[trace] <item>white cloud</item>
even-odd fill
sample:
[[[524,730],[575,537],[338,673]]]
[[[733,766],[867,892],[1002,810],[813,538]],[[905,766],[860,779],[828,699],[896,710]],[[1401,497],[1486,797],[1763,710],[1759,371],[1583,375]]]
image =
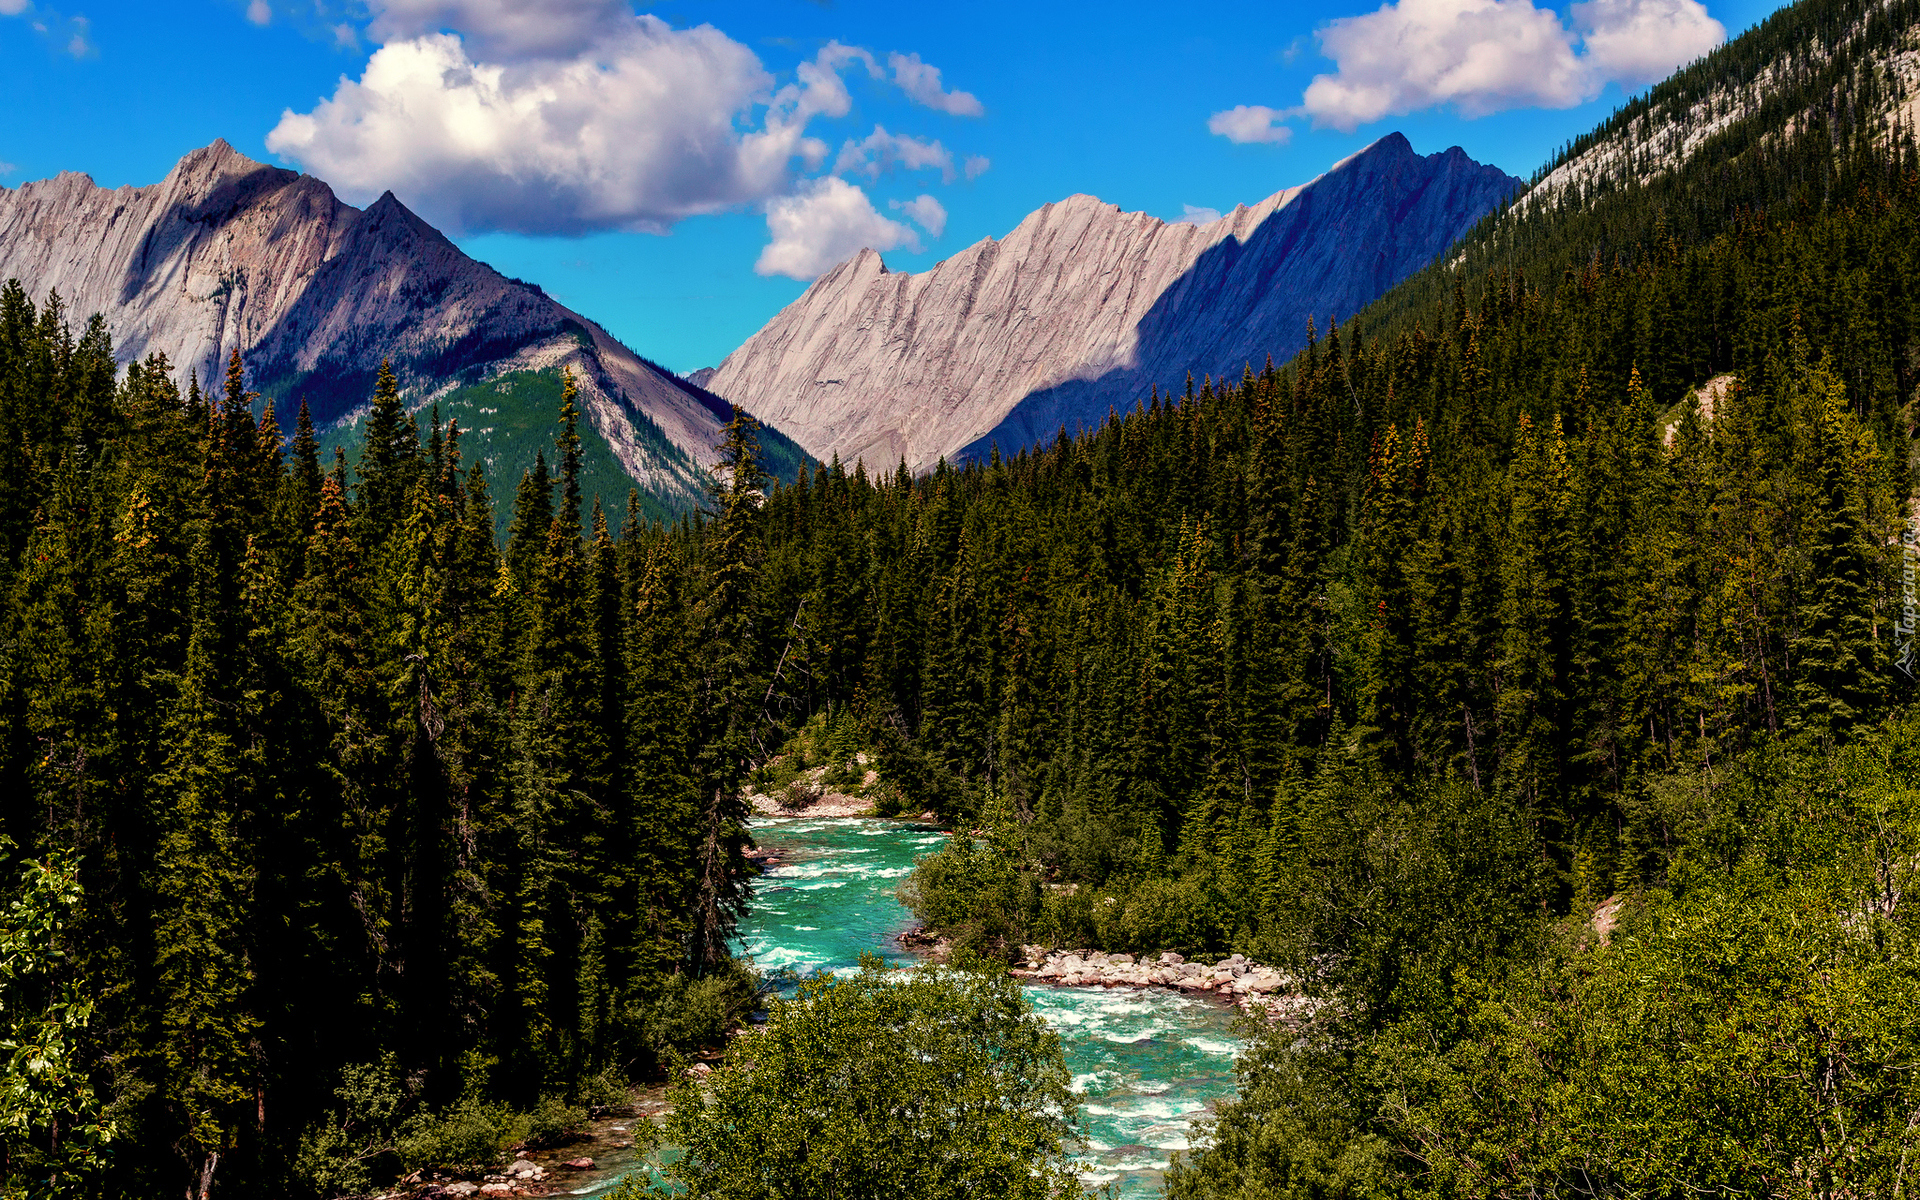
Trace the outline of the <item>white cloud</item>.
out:
[[[251,23],[264,27],[270,23],[272,16],[272,11],[266,0],[251,0],[246,11],[246,17]]]
[[[943,235],[948,216],[947,212],[936,198],[928,194],[923,194],[910,201],[891,200],[888,207],[903,213],[932,237],[938,239]]]
[[[380,43],[406,41],[433,33],[448,32],[461,34],[474,57],[486,61],[505,61],[542,57],[564,58],[576,56],[619,36],[634,16],[628,0],[369,0],[373,18],[367,32]]]
[[[911,229],[878,213],[862,189],[834,175],[808,181],[797,194],[772,200],[767,205],[767,223],[773,240],[764,248],[754,267],[760,275],[783,275],[802,280],[811,280],[865,247],[883,251],[902,246],[917,252],[922,246]]]
[[[1591,0],[1571,6],[1574,23],[1582,32],[1586,60],[1597,76],[1634,88],[1661,79],[1678,66],[1706,54],[1725,39],[1725,28],[1696,0]]]
[[[88,18],[81,16],[67,17],[55,11],[35,8],[31,0],[0,0],[0,16],[18,16],[33,14],[28,23],[34,33],[60,45],[65,52],[76,58],[90,57],[96,52],[91,39],[91,27]]]
[[[969,180],[973,180],[986,172],[991,167],[991,161],[988,157],[980,155],[970,155],[966,160],[963,168],[965,177]]]
[[[942,173],[943,181],[951,182],[955,175],[952,154],[938,141],[927,141],[907,135],[890,134],[883,126],[876,126],[868,137],[858,142],[848,140],[842,147],[833,167],[834,173],[863,173],[873,180],[897,166],[912,170],[938,168]]]
[[[1319,123],[1348,131],[1382,117],[1448,103],[1470,118],[1517,106],[1566,107],[1589,96],[1589,75],[1575,55],[1572,34],[1551,9],[1536,9],[1530,0],[1405,0],[1372,13],[1336,20],[1321,33],[1323,51],[1338,64],[1337,72],[1316,76],[1303,94],[1302,111]]]
[[[1183,204],[1183,215],[1173,224],[1185,224],[1202,225],[1209,224],[1220,219],[1221,214],[1217,209],[1187,204]]]
[[[540,235],[573,235],[610,228],[663,233],[686,217],[742,208],[764,210],[773,239],[760,258],[760,271],[809,278],[860,245],[919,247],[914,230],[877,212],[861,188],[830,177],[846,172],[875,180],[896,169],[938,171],[943,182],[978,177],[990,164],[972,155],[961,164],[942,142],[874,126],[868,137],[844,140],[828,178],[805,179],[829,162],[829,144],[810,130],[816,121],[843,119],[853,108],[845,75],[856,70],[898,86],[915,103],[962,116],[984,112],[975,96],[943,88],[940,71],[915,55],[891,54],[885,66],[868,50],[831,41],[781,85],[752,50],[709,25],[680,30],[619,0],[362,0],[366,35],[380,43],[356,79],[345,77],[307,112],[284,110],[266,145],[363,204],[389,189],[429,221],[456,234],[500,230]],[[937,237],[945,209],[923,196],[902,211]],[[249,17],[261,23],[285,11],[300,0],[250,0]],[[355,46],[362,31],[352,23],[326,27],[343,46]]]
[[[1520,106],[1567,107],[1595,98],[1609,82],[1634,88],[1662,77],[1721,43],[1726,32],[1698,0],[1587,0],[1573,5],[1571,27],[1553,9],[1535,7],[1533,0],[1399,0],[1370,13],[1334,20],[1319,32],[1322,52],[1336,63],[1335,71],[1314,77],[1294,110],[1244,106],[1213,115],[1208,129],[1233,141],[1285,140],[1285,130],[1274,122],[1302,116],[1346,132],[1384,117],[1447,104],[1469,119]]]
[[[609,227],[661,231],[687,216],[758,203],[790,191],[793,160],[815,168],[828,152],[826,144],[805,134],[814,116],[845,116],[851,102],[834,65],[847,59],[846,48],[831,44],[798,70],[798,80],[766,96],[772,80],[751,51],[709,26],[677,31],[652,16],[638,16],[589,56],[501,65],[473,62],[457,37],[437,33],[385,46],[374,53],[358,82],[345,80],[309,114],[286,111],[266,140],[269,148],[361,200],[390,188],[432,221],[458,231],[505,229],[565,235]],[[761,128],[740,130],[735,118],[762,102],[767,106]]]
[[[1232,109],[1213,113],[1206,124],[1210,132],[1240,144],[1255,143],[1286,144],[1292,136],[1292,129],[1278,122],[1286,117],[1287,113],[1265,106],[1238,105]]]
[[[17,165],[10,162],[0,161],[0,177],[10,176],[19,171]]]
[[[901,54],[896,52],[888,55],[888,64],[894,75],[894,80],[911,101],[926,107],[957,116],[982,116],[985,109],[979,100],[970,93],[959,91],[943,92],[940,69],[923,62],[917,54]]]

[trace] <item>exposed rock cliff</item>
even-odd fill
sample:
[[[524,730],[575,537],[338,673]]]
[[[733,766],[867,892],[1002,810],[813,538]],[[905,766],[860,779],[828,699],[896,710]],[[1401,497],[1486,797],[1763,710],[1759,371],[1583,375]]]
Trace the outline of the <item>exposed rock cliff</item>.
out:
[[[343,203],[318,179],[256,163],[220,141],[184,157],[160,184],[104,190],[75,172],[0,192],[0,279],[17,278],[38,299],[56,290],[75,319],[104,314],[123,362],[159,350],[181,371],[218,380],[228,351],[241,349],[255,387],[287,404],[305,396],[318,423],[332,423],[367,402],[382,357],[390,357],[416,403],[448,387],[510,371],[571,366],[581,378],[589,420],[630,475],[671,506],[696,494],[726,406],[684,387],[533,286],[511,279],[468,257],[388,193],[363,211]]]
[[[992,443],[1009,452],[1136,403],[1152,384],[1179,387],[1188,373],[1238,378],[1245,366],[1288,357],[1303,344],[1308,317],[1348,316],[1434,258],[1523,184],[1455,149],[1423,158],[1396,132],[1337,165],[1323,176],[1204,225],[1172,224],[1079,195],[1037,210],[1002,240],[985,239],[921,274],[891,273],[870,249],[832,270],[719,365],[703,385],[779,426],[814,455],[887,467],[902,458],[917,471],[945,456],[983,455]]]

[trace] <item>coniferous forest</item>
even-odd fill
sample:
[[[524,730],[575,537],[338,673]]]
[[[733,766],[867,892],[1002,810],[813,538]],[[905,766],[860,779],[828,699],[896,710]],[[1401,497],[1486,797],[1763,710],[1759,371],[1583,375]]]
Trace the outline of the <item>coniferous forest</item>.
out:
[[[487,1162],[516,1119],[524,1132],[579,1118],[578,1105],[647,1071],[657,1055],[713,1038],[752,993],[727,944],[742,899],[738,791],[763,698],[752,655],[755,522],[750,429],[734,426],[738,471],[697,534],[612,537],[604,512],[581,512],[577,420],[571,388],[556,419],[555,455],[522,480],[504,548],[482,471],[462,464],[457,427],[420,429],[383,376],[356,468],[319,462],[304,408],[287,442],[270,407],[258,418],[237,357],[221,390],[180,389],[162,358],[116,373],[107,332],[95,321],[73,340],[55,299],[38,308],[14,286],[0,296],[8,614],[4,701],[5,836],[13,862],[27,861],[41,960],[15,964],[7,1003],[52,1014],[36,1031],[59,1066],[19,1075],[56,1118],[9,1136],[9,1193],[37,1178],[78,1178],[104,1158],[110,1195],[273,1195],[364,1184],[363,1148],[401,1142],[413,1161]],[[354,1129],[371,1106],[387,1129]]]
[[[383,376],[358,459],[321,462],[311,424],[258,405],[241,360],[207,389],[156,357],[116,372],[109,330],[9,287],[0,298],[0,571],[8,599],[0,682],[0,780],[11,896],[1,974],[21,1122],[3,1132],[8,1180],[83,1181],[89,1195],[350,1193],[393,1163],[451,1163],[554,1126],[719,1033],[755,1002],[730,936],[748,896],[745,787],[796,729],[821,719],[868,752],[897,809],[934,812],[960,831],[906,889],[922,916],[970,952],[1007,960],[1025,943],[1260,957],[1293,970],[1319,1005],[1310,1021],[1265,1026],[1209,1141],[1171,1171],[1175,1197],[1903,1195],[1920,1123],[1920,958],[1911,888],[1920,854],[1920,723],[1912,709],[1909,524],[1920,344],[1920,161],[1908,136],[1866,122],[1862,76],[1836,68],[1796,125],[1732,128],[1684,169],[1498,222],[1359,317],[1324,322],[1296,360],[1178,386],[1092,430],[923,476],[832,462],[765,479],[750,416],[735,414],[707,507],[672,526],[582,508],[578,415],[569,389],[546,458],[501,497],[431,409],[411,414]]]

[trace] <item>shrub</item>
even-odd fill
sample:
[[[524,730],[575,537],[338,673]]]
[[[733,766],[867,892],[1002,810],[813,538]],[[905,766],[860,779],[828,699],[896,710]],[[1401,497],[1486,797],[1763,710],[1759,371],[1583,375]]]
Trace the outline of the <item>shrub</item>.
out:
[[[870,956],[856,976],[809,978],[792,998],[774,998],[764,1030],[735,1040],[721,1066],[704,1082],[685,1081],[677,1090],[664,1136],[686,1152],[664,1171],[688,1200],[763,1200],[768,1196],[854,1196],[879,1200],[950,1200],[988,1195],[1007,1200],[1064,1200],[1084,1194],[1065,1157],[1074,1105],[1057,1035],[1032,1013],[1017,985],[1002,973],[941,969],[889,972]]]

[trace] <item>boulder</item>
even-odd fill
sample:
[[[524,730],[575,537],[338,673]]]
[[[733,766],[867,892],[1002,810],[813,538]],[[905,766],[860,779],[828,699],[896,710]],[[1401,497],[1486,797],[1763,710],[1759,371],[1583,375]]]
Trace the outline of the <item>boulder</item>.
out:
[[[440,1193],[445,1196],[462,1198],[474,1196],[480,1190],[480,1186],[465,1180],[445,1186]]]
[[[1177,966],[1185,963],[1184,957],[1177,953],[1168,951],[1160,953],[1159,960],[1162,964]]]
[[[595,1160],[590,1157],[581,1157],[563,1162],[563,1166],[572,1170],[592,1170],[595,1165]]]
[[[535,1177],[544,1173],[542,1168],[530,1160],[522,1158],[514,1160],[506,1171],[507,1175],[514,1177]]]
[[[501,1182],[499,1183],[488,1183],[479,1188],[479,1195],[489,1195],[508,1196],[514,1194],[514,1185],[507,1183]]]
[[[1108,962],[1114,965],[1121,965],[1125,966],[1134,964],[1135,960],[1130,954],[1117,954],[1109,957]]]

